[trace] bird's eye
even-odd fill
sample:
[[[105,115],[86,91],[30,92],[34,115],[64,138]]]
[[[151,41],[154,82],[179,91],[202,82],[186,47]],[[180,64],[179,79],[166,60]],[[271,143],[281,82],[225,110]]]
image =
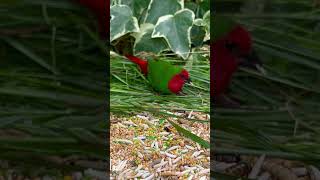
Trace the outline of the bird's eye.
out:
[[[235,43],[231,42],[227,42],[225,45],[226,48],[231,51],[234,51],[236,48],[237,47]]]

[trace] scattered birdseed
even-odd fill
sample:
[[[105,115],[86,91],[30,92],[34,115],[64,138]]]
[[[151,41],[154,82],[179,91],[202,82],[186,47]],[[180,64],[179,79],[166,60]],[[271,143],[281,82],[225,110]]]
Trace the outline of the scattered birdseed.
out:
[[[118,125],[123,128],[126,128],[126,126],[119,122],[118,121]]]
[[[149,128],[150,127],[146,124],[142,124],[142,126],[145,130]]]
[[[123,124],[131,126],[135,126],[136,128],[137,125],[131,121],[124,121]]]
[[[168,132],[160,132],[159,135],[164,135],[165,136],[171,134]]]
[[[176,149],[180,147],[181,146],[173,146],[169,148],[165,151],[168,152],[169,152]]]
[[[206,174],[210,173],[210,169],[205,169],[201,170],[198,174],[203,175],[201,174]]]
[[[202,153],[203,152],[204,152],[202,149],[201,151],[197,151],[193,153],[191,157],[196,157]]]
[[[190,119],[192,116],[193,110],[189,113],[188,118]]]
[[[145,116],[139,115],[136,116],[139,118],[145,120],[149,120],[149,118]]]
[[[142,160],[143,156],[142,153],[138,151],[137,153],[139,158],[141,158]]]
[[[191,146],[187,145],[186,144],[186,148],[191,149],[189,150],[194,150],[195,148]]]
[[[169,166],[172,167],[172,158],[168,158]]]
[[[144,179],[146,180],[151,180],[154,176],[154,174],[152,174],[148,177]]]
[[[153,152],[149,150],[145,150],[144,152],[150,154]]]
[[[183,158],[181,157],[177,157],[173,162],[173,164],[175,164]]]
[[[190,175],[192,176],[188,176],[190,177],[186,180],[192,180],[194,175]]]
[[[188,149],[185,149],[180,152],[183,154],[188,152]]]
[[[140,165],[134,170],[137,172],[144,166]]]
[[[171,158],[176,158],[178,156],[165,152],[165,155]]]
[[[163,161],[165,162],[160,162],[160,163],[153,166],[155,168],[159,168],[167,164],[169,162],[167,161]]]
[[[116,140],[112,140],[115,142],[127,144],[133,144],[133,142],[129,140],[125,139],[114,139]]]
[[[206,176],[202,176],[199,180],[206,180],[207,179]]]
[[[121,119],[116,122],[125,122],[125,128],[117,123],[112,123],[110,132],[111,146],[111,179],[131,178],[132,179],[199,179],[203,176],[208,180],[210,171],[206,172],[210,167],[209,149],[202,148],[201,146],[191,140],[181,136],[173,126],[163,118],[157,118],[147,115],[138,115],[132,118],[111,116],[111,117]],[[177,122],[184,128],[200,136],[202,138],[209,141],[210,137],[210,131],[208,123],[191,122],[182,120]],[[190,112],[185,112],[188,114],[178,113],[174,113],[176,116],[187,117]],[[131,141],[133,143],[118,143],[118,139]],[[197,112],[191,112],[192,116],[198,115]],[[174,120],[172,117],[168,119]]]

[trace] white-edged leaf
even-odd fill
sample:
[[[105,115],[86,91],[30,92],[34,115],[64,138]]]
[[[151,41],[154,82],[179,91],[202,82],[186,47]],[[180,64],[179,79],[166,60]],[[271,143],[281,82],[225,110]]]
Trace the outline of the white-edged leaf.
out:
[[[152,36],[154,38],[158,37],[162,37],[166,40],[172,51],[173,51],[184,59],[188,57],[191,45],[191,39],[190,35],[191,33],[191,29],[195,16],[193,12],[188,9],[184,9],[177,12],[173,15],[168,15],[160,17],[158,21],[155,26]]]
[[[135,17],[136,17],[140,20],[141,17],[140,17],[147,8],[150,3],[151,0],[121,0],[121,4],[126,5],[130,7]]]
[[[193,45],[197,46],[201,46],[203,42],[206,35],[205,27],[203,25],[203,20],[201,19],[196,19],[193,24],[191,31],[191,41]]]
[[[203,20],[199,18],[197,19],[195,19],[193,24],[197,26],[203,26]]]
[[[111,7],[110,12],[111,17],[110,22],[110,41],[112,41],[128,33],[133,32],[137,32],[139,31],[139,27],[137,19],[133,15],[132,11],[131,10],[128,6],[124,5],[116,5]]]
[[[147,23],[155,24],[161,16],[172,14],[173,14],[182,9],[183,9],[184,3],[183,5],[183,0],[151,0],[147,11],[146,17],[144,22]]]
[[[141,25],[140,32],[134,34],[134,36],[136,40],[134,46],[134,54],[138,53],[139,52],[152,52],[156,54],[168,49],[168,46],[164,38],[152,38],[152,36],[151,36],[154,29],[154,25],[149,23],[146,23]]]
[[[204,14],[202,23],[205,28],[206,32],[206,37],[205,35],[204,41],[210,40],[210,11],[208,11]]]

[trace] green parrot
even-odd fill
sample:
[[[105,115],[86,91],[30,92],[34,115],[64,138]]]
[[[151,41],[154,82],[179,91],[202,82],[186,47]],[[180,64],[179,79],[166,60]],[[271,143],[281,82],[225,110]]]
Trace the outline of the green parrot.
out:
[[[149,60],[144,60],[131,55],[125,55],[129,60],[133,62],[139,66],[142,73],[146,76],[149,81],[151,86],[157,91],[164,94],[182,94],[182,89],[185,83],[189,83],[191,82],[188,71],[181,67],[173,65],[170,63],[166,61],[156,60],[155,59]]]

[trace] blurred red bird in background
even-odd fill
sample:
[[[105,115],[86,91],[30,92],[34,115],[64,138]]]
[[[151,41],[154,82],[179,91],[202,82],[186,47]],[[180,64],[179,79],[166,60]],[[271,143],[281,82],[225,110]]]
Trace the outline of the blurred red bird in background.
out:
[[[212,54],[211,58],[211,95],[213,98],[215,106],[216,104],[224,106],[239,106],[237,103],[230,100],[231,99],[227,100],[225,94],[231,82],[233,74],[236,72],[239,66],[243,66],[256,69],[261,69],[261,62],[254,52],[252,48],[252,39],[250,34],[245,28],[240,25],[235,23],[232,21],[225,18],[219,17],[214,16],[213,20],[213,24],[215,28],[212,35],[215,36],[211,45],[211,50]]]
[[[108,17],[110,16],[109,8],[108,7],[109,5],[107,0],[74,0],[78,3],[86,7],[91,10],[92,14],[93,12],[97,18],[99,25],[99,32],[102,38],[105,39],[106,39],[108,34],[109,34],[109,30],[108,25],[109,21]]]

